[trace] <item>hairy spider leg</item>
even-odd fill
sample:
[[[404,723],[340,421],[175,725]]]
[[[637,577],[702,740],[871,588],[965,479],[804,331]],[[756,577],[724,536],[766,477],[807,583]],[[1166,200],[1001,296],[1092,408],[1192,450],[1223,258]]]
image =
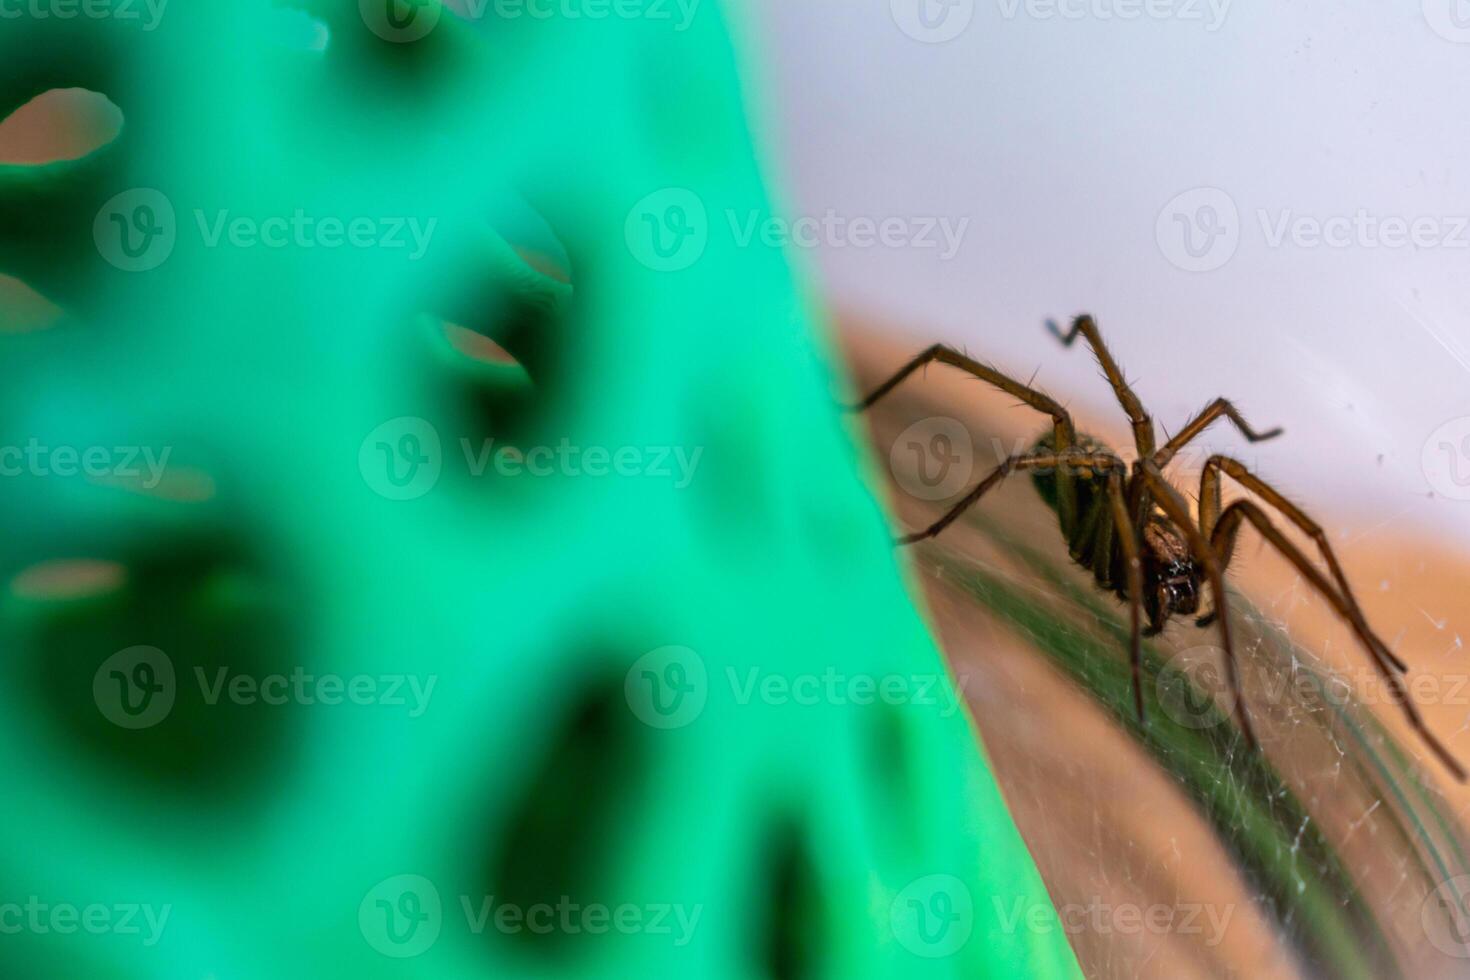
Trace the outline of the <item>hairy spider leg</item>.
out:
[[[1284,429],[1277,427],[1265,432],[1256,432],[1247,422],[1232,402],[1224,398],[1218,398],[1203,410],[1153,456],[1154,463],[1162,470],[1170,463],[1178,452],[1197,437],[1222,416],[1227,417],[1249,442],[1256,443],[1273,439],[1283,434]]]
[[[1065,453],[1044,452],[1014,455],[1006,459],[942,517],[926,529],[897,539],[896,543],[902,547],[935,537],[946,529],[1012,472],[1039,469],[1056,469],[1059,475],[1066,470],[1093,470],[1102,471],[1123,465],[1112,453],[1079,453],[1074,451]]]
[[[1274,487],[1250,471],[1245,465],[1230,457],[1217,455],[1208,459],[1201,476],[1199,503],[1200,525],[1205,536],[1211,536],[1221,511],[1221,473],[1228,474],[1248,490],[1257,494],[1294,524],[1315,543],[1337,586],[1337,595],[1327,597],[1348,620],[1362,642],[1401,672],[1407,672],[1409,666],[1390,651],[1370,627],[1323,529]],[[1222,558],[1228,563],[1230,555],[1222,553]]]
[[[1229,622],[1227,597],[1225,592],[1222,568],[1211,545],[1197,526],[1185,500],[1165,479],[1149,458],[1137,463],[1136,473],[1158,505],[1178,528],[1184,532],[1197,562],[1205,571],[1210,587],[1215,609],[1221,613],[1216,620],[1224,648],[1227,679],[1235,702],[1234,709],[1248,744],[1259,749],[1244,700]]]
[[[1076,444],[1076,434],[1070,415],[1063,406],[1044,393],[968,356],[945,344],[935,344],[918,354],[860,402],[849,407],[850,411],[861,412],[871,408],[896,388],[913,373],[936,361],[959,369],[991,385],[1016,397],[1029,406],[1053,419],[1053,447],[1059,452],[1069,451]],[[1071,533],[1070,521],[1075,519],[1075,484],[1071,475],[1063,475],[1059,480],[1059,495],[1068,503],[1067,516],[1063,518],[1064,533]]]
[[[1337,606],[1340,612],[1345,612],[1340,598],[1335,595],[1329,582],[1313,567],[1304,554],[1280,532],[1261,509],[1251,501],[1238,501],[1225,510],[1214,530],[1215,547],[1228,563],[1241,522],[1246,519],[1325,596]],[[1382,657],[1374,646],[1367,644],[1374,664],[1390,685],[1411,726],[1458,781],[1466,782],[1467,774],[1441,742],[1430,732],[1412,701],[1400,675],[1389,661]]]
[[[1136,449],[1140,459],[1151,457],[1155,451],[1155,435],[1152,420],[1127,382],[1120,367],[1107,348],[1093,317],[1084,313],[1075,319],[1069,331],[1065,332],[1053,321],[1048,321],[1048,329],[1069,349],[1080,334],[1085,337],[1132,425]]]
[[[1140,725],[1146,724],[1141,678],[1142,646],[1142,623],[1141,619],[1143,580],[1138,535],[1129,513],[1124,482],[1120,470],[1115,468],[1108,473],[1108,496],[1117,532],[1116,540],[1122,554],[1127,584],[1127,597],[1131,621],[1130,666],[1137,719]]]

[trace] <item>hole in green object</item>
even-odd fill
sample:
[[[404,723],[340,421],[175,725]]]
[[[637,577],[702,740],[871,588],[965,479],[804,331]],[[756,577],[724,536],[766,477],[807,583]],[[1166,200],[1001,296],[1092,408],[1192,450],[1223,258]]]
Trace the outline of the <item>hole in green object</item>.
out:
[[[818,879],[805,836],[796,823],[787,821],[770,838],[767,857],[766,901],[761,905],[767,910],[764,921],[758,923],[761,934],[756,937],[756,948],[764,948],[766,973],[773,980],[802,980],[819,975],[818,955],[826,939]]]
[[[121,563],[91,559],[59,559],[36,564],[17,574],[11,583],[11,590],[16,596],[29,601],[64,601],[96,597],[121,589],[126,583],[126,569]]]
[[[886,703],[872,706],[867,736],[874,797],[872,812],[881,816],[886,834],[885,845],[895,858],[910,852],[918,840],[919,831],[913,805],[918,793],[912,761],[915,755],[912,735],[900,708]]]
[[[104,95],[86,90],[73,88],[49,90],[21,106],[0,123],[0,164],[38,165],[82,158],[110,143],[121,133],[124,121],[122,111]]]
[[[0,335],[26,333],[55,326],[63,316],[62,310],[24,282],[4,275],[0,275]]]
[[[567,713],[543,758],[533,771],[491,859],[488,891],[499,904],[526,910],[570,901],[585,907],[595,903],[609,849],[616,848],[622,806],[638,785],[643,758],[641,733],[626,703],[621,676],[589,688]],[[592,945],[599,937],[580,931],[570,933],[557,928],[539,932],[523,928],[506,936],[537,955],[560,955],[580,939]],[[603,903],[610,907],[643,900],[638,896],[621,895]]]
[[[547,404],[555,401],[567,334],[566,313],[572,279],[565,253],[548,229],[534,225],[540,216],[515,212],[513,224],[521,246],[496,237],[477,260],[474,282],[444,304],[452,313],[443,319],[429,318],[437,335],[433,338],[452,374],[445,387],[454,401],[467,434],[474,438],[494,437],[499,440],[532,440],[554,434],[541,431],[537,424],[548,417]]]
[[[446,430],[463,437],[476,455],[504,447],[506,440],[524,438],[538,413],[539,392],[526,369],[501,343],[485,334],[446,320],[425,316],[421,323],[432,352],[427,398],[448,398],[454,418]]]
[[[490,338],[452,323],[443,324],[445,337],[453,349],[472,361],[482,364],[501,366],[517,365],[519,362],[506,350]]]
[[[212,538],[169,542],[166,548],[131,558],[46,563],[19,574],[10,587],[19,624],[19,659],[57,738],[122,780],[134,783],[141,799],[160,791],[222,806],[259,794],[261,782],[278,767],[305,705],[288,695],[282,705],[236,692],[237,678],[293,677],[295,666],[309,667],[297,655],[302,627],[259,564],[233,542]]]
[[[536,381],[544,383],[554,364],[564,315],[565,299],[572,284],[570,272],[555,256],[521,247],[511,246],[498,256],[499,264],[484,271],[484,281],[466,291],[453,306],[469,313],[462,320],[462,326],[488,339],[505,351],[507,356],[519,362]]]

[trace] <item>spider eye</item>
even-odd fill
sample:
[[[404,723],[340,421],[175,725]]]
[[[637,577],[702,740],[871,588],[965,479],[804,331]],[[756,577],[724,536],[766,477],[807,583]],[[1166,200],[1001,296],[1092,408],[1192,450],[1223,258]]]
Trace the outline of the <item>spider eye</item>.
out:
[[[1170,575],[1163,584],[1163,589],[1168,606],[1175,611],[1187,614],[1194,612],[1199,603],[1197,580],[1192,568],[1183,563],[1177,563],[1170,568]]]

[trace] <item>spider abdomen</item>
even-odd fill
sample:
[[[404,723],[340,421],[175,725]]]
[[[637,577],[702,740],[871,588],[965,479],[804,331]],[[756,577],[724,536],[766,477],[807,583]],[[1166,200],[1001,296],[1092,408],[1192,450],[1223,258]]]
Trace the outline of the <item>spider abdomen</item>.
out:
[[[1099,586],[1110,591],[1122,591],[1124,579],[1121,550],[1118,545],[1107,485],[1108,473],[1089,467],[1068,467],[1063,474],[1056,469],[1037,469],[1032,471],[1033,482],[1042,499],[1057,516],[1072,559],[1092,572]],[[1112,449],[1098,439],[1079,433],[1073,450],[1082,454],[1114,455]],[[1035,445],[1033,452],[1056,452],[1055,433],[1047,432]]]

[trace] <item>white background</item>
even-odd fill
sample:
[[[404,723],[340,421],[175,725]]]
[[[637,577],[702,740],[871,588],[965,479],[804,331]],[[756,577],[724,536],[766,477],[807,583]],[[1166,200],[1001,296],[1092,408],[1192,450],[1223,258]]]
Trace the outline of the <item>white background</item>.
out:
[[[1079,415],[1116,410],[1088,355],[1062,351],[1041,327],[1044,319],[1093,311],[1155,418],[1173,431],[1215,395],[1232,396],[1259,427],[1286,426],[1283,440],[1249,449],[1222,425],[1208,443],[1258,465],[1294,495],[1366,529],[1400,525],[1442,528],[1470,543],[1470,501],[1451,500],[1450,465],[1470,480],[1470,426],[1435,432],[1470,413],[1470,228],[1458,227],[1470,213],[1470,1],[1307,0],[1251,4],[1201,0],[1073,0],[1061,3],[954,0],[945,20],[940,0],[766,0],[747,9],[777,132],[769,149],[783,175],[791,216],[971,220],[959,252],[946,262],[938,249],[824,243],[811,256],[833,304],[884,313],[920,341],[947,339],[1038,382],[1069,400]],[[1291,238],[1272,246],[1266,228],[1287,219],[1352,219],[1361,211],[1376,220],[1429,218],[1433,247],[1393,246],[1349,228],[1346,248]],[[1215,204],[1219,232],[1198,262],[1182,248],[1185,221],[1203,249],[1200,204]],[[915,12],[922,2],[949,42],[927,43]]]

